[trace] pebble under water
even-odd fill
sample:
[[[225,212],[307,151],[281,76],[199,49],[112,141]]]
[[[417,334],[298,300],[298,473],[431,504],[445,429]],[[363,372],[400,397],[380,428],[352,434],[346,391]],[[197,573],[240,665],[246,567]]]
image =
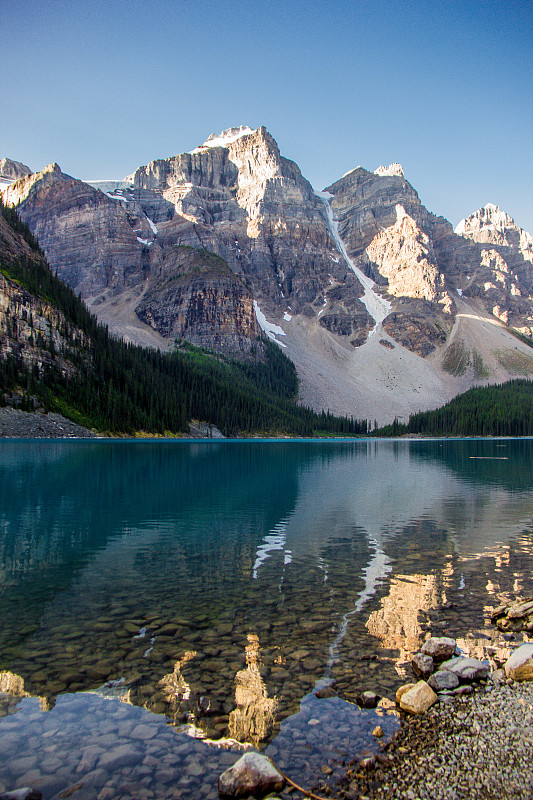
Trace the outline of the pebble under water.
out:
[[[378,752],[381,741],[371,734],[379,723],[387,737],[400,724],[392,700],[397,687],[411,677],[410,660],[428,634],[455,636],[463,652],[483,658],[510,644],[490,623],[490,609],[527,588],[533,566],[531,440],[208,442],[0,441],[0,791],[31,785],[46,798],[216,798],[218,776],[250,746],[263,751],[296,782],[324,790],[342,774],[344,763],[365,752]],[[385,698],[375,710],[359,709],[356,696],[368,688]],[[328,685],[333,696],[318,698],[314,692]]]

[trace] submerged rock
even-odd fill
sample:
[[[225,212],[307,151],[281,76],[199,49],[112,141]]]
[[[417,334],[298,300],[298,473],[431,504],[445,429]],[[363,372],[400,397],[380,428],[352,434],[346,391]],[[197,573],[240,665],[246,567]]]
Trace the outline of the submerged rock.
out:
[[[35,789],[30,787],[25,787],[0,794],[0,800],[41,800],[42,796],[42,793]]]
[[[231,767],[220,776],[218,782],[218,790],[221,797],[229,797],[238,798],[250,796],[260,797],[271,792],[281,791],[286,781],[267,757],[254,752],[250,752],[245,754]]]
[[[376,707],[380,698],[377,694],[371,691],[366,691],[359,695],[358,695],[356,699],[359,706],[366,709],[371,709]]]

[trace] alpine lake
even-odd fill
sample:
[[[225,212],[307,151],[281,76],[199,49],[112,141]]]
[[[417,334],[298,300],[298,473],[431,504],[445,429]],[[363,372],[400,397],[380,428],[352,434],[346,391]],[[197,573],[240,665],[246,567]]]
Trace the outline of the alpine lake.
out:
[[[380,741],[371,733],[379,723],[387,737],[401,724],[394,704],[385,700],[375,710],[360,709],[355,698],[367,689],[393,701],[397,687],[412,679],[410,660],[428,635],[453,635],[463,653],[487,660],[510,643],[490,622],[490,611],[501,602],[533,591],[533,439],[370,440],[328,441],[0,440],[0,792],[32,785],[48,800],[72,796],[77,800],[217,798],[217,778],[251,746],[265,753],[299,785],[333,790],[348,761],[380,749]],[[315,693],[329,685],[334,696],[318,698]]]

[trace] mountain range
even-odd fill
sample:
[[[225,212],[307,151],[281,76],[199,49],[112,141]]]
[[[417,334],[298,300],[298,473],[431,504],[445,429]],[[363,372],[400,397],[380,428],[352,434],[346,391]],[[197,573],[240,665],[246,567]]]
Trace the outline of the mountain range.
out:
[[[184,340],[248,362],[263,358],[260,329],[280,345],[298,368],[300,400],[316,409],[386,423],[416,411],[437,407],[471,386],[533,375],[533,238],[493,203],[477,211],[456,226],[426,210],[398,163],[371,171],[358,166],[321,191],[315,191],[294,162],[284,158],[269,131],[241,126],[211,137],[190,152],[150,162],[122,180],[84,182],[64,174],[55,163],[36,173],[22,163],[0,159],[0,189],[5,204],[15,206],[41,245],[53,270],[85,300],[89,307],[113,333],[135,343],[168,350]]]

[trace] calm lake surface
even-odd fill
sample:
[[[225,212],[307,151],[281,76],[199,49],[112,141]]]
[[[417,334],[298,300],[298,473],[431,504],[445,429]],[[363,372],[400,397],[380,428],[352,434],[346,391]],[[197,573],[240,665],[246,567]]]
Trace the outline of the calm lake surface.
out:
[[[0,441],[0,791],[30,785],[39,788],[46,800],[70,789],[77,800],[216,798],[217,776],[238,758],[247,744],[264,751],[295,780],[308,786],[334,782],[349,759],[380,746],[371,733],[378,723],[388,734],[399,725],[396,713],[385,701],[376,711],[360,710],[354,699],[367,688],[389,698],[411,676],[409,661],[429,633],[455,636],[464,652],[489,659],[494,647],[509,646],[490,624],[490,609],[516,594],[533,593],[533,440],[379,441]],[[318,700],[314,692],[330,683],[337,696]]]

